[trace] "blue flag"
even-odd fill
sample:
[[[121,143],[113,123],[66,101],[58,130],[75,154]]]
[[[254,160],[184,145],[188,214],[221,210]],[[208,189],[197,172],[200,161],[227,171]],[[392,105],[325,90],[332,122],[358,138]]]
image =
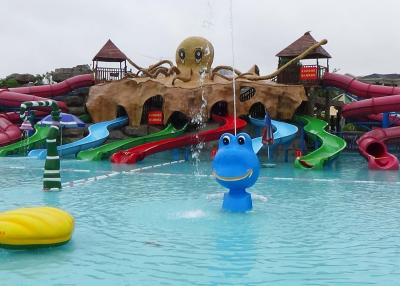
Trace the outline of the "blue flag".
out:
[[[273,134],[273,129],[271,121],[271,117],[270,117],[268,112],[266,111],[265,117],[264,120],[265,125],[263,129],[262,136],[262,142],[263,144],[272,145],[274,141]]]

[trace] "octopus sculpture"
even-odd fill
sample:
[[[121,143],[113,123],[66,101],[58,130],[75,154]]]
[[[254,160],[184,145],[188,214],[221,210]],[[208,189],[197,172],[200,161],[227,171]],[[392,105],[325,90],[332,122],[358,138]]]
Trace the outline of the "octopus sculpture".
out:
[[[226,109],[222,113],[233,114],[233,79],[235,79],[235,88],[238,92],[237,107],[237,115],[247,115],[253,106],[257,104],[268,111],[273,118],[290,119],[301,102],[307,99],[303,85],[282,85],[270,80],[276,77],[278,73],[294,62],[299,60],[321,45],[326,43],[325,39],[311,48],[270,75],[260,76],[258,66],[254,66],[247,72],[243,73],[229,66],[219,66],[212,68],[214,56],[214,46],[207,40],[200,37],[189,37],[180,44],[176,51],[176,66],[169,60],[161,61],[147,68],[142,68],[129,59],[130,64],[137,69],[136,73],[128,73],[123,80],[101,83],[91,87],[86,105],[89,112],[94,122],[109,120],[116,118],[121,109],[128,115],[130,126],[138,126],[146,123],[146,115],[149,110],[155,110],[162,111],[164,125],[168,122],[174,114],[180,114],[189,119],[200,114],[205,121],[217,108],[221,112],[221,106]],[[157,100],[158,104],[151,104]]]

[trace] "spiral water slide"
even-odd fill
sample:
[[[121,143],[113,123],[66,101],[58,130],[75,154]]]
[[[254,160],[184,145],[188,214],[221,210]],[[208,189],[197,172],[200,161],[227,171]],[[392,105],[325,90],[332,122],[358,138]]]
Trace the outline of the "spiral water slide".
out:
[[[234,116],[228,116],[224,117],[222,116],[212,115],[213,120],[224,125],[214,129],[201,131],[195,134],[190,134],[172,138],[165,139],[140,145],[127,150],[115,152],[111,157],[111,162],[119,164],[133,164],[144,159],[147,156],[155,153],[186,146],[219,139],[220,136],[224,133],[234,131]],[[247,122],[237,117],[236,124],[237,129],[243,129],[246,125]]]
[[[41,101],[46,100],[46,98],[52,97],[64,94],[78,88],[90,86],[94,84],[94,78],[93,74],[87,74],[83,75],[79,75],[68,79],[60,83],[48,85],[23,87],[4,89],[0,89],[0,107],[3,107],[15,109],[19,109],[22,102],[29,101]],[[12,123],[16,117],[16,115],[11,113],[0,114],[0,146],[11,144],[21,138],[21,133],[18,127]],[[62,110],[66,111],[67,107],[64,102],[55,101]]]
[[[313,151],[303,156],[299,157],[295,159],[295,167],[305,169],[322,169],[326,164],[334,159],[345,149],[346,145],[346,141],[339,137],[332,134],[325,130],[328,125],[328,123],[324,121],[310,116],[303,115],[295,116],[295,120],[304,123],[304,130],[309,137],[314,141],[317,141],[321,143],[320,147]]]
[[[381,112],[396,112],[400,111],[400,88],[369,84],[361,82],[349,76],[330,73],[325,73],[323,80],[323,85],[336,87],[353,94],[359,97],[368,98],[368,99],[347,104],[343,107],[342,116],[349,118],[358,118],[367,117],[371,119],[378,119],[382,118]],[[400,126],[383,129],[378,128],[366,133],[357,140],[359,148],[360,154],[367,159],[369,169],[382,170],[399,170],[399,162],[396,156],[388,152],[387,147],[384,141],[400,137]],[[391,121],[395,124],[400,121],[394,117]]]

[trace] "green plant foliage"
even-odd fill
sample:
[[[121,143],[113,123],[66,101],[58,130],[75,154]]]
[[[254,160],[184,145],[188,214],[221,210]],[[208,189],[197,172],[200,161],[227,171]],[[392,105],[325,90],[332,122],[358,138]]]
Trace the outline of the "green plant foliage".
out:
[[[20,85],[15,79],[11,79],[7,80],[6,79],[2,79],[1,81],[0,79],[0,87],[5,88],[12,88],[20,86]]]
[[[79,118],[80,119],[84,122],[87,123],[92,123],[92,120],[90,115],[88,114],[82,114],[84,115],[80,115]]]
[[[355,125],[351,123],[347,123],[343,128],[343,131],[357,131],[357,129]]]

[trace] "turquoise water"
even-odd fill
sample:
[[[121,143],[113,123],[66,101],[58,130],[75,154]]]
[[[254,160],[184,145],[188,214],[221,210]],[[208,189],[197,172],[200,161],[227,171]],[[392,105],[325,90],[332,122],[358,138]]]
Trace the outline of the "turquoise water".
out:
[[[357,155],[343,154],[327,171],[305,171],[293,169],[291,164],[279,164],[274,168],[262,168],[259,180],[250,192],[267,197],[268,201],[254,200],[254,210],[246,214],[233,214],[220,211],[221,200],[217,195],[224,191],[211,176],[210,162],[202,161],[197,167],[191,161],[146,169],[141,168],[169,161],[155,156],[135,166],[113,166],[107,162],[84,162],[72,160],[62,160],[62,177],[64,182],[99,176],[98,180],[64,188],[63,192],[45,193],[41,191],[42,161],[24,158],[0,158],[0,211],[26,206],[47,205],[63,208],[76,218],[76,228],[71,242],[61,247],[23,251],[0,249],[0,285],[400,285],[400,177],[398,172],[368,172],[364,159]],[[114,176],[107,178],[101,177],[113,172]]]

